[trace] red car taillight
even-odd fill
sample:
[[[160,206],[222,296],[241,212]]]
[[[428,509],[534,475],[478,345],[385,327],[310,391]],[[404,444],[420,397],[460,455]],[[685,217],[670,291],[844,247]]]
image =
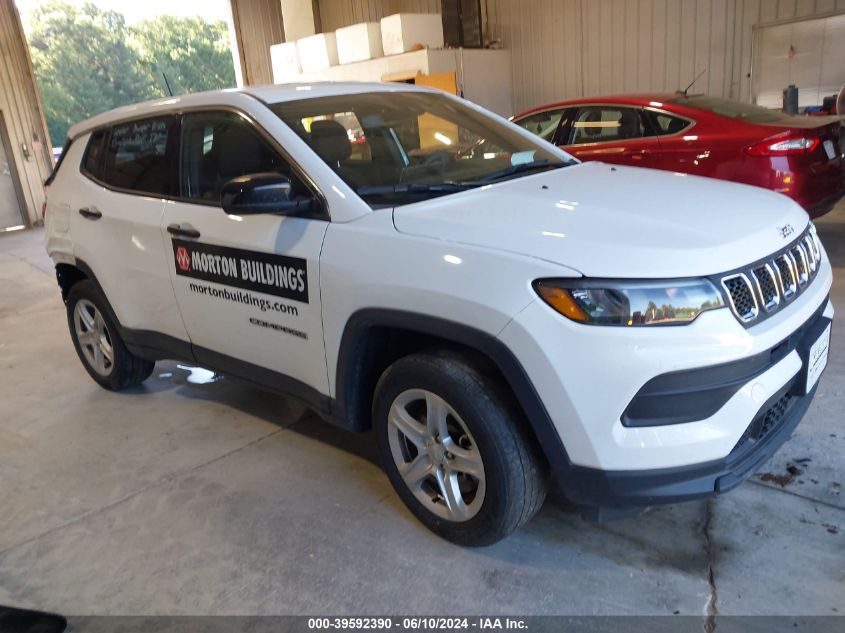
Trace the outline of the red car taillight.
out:
[[[752,156],[780,156],[811,153],[818,146],[820,141],[818,137],[778,135],[779,136],[770,137],[760,142],[745,148],[745,152]]]

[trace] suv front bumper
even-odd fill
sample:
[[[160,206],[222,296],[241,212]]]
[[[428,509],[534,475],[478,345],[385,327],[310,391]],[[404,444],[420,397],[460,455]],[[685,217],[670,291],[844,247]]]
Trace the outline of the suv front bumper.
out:
[[[818,382],[808,393],[804,390],[806,371],[799,371],[792,379],[762,405],[731,452],[723,458],[703,463],[665,469],[634,471],[606,471],[569,465],[561,485],[569,500],[588,506],[618,509],[671,503],[711,496],[731,490],[740,484],[768,460],[789,438],[804,416],[818,388]],[[787,350],[779,349],[778,354],[789,353],[796,349],[803,358],[808,349],[833,321],[824,315],[826,302],[785,344],[792,348]]]
[[[582,505],[614,510],[670,503],[714,495],[734,488],[764,463],[788,438],[808,408],[816,389],[804,394],[806,379],[805,351],[832,322],[833,308],[827,297],[831,282],[830,265],[826,262],[815,283],[799,300],[765,322],[746,331],[727,310],[714,311],[690,326],[671,328],[606,328],[574,325],[542,305],[524,310],[499,336],[512,349],[527,349],[530,353],[520,359],[556,429],[557,446],[546,435],[540,438],[557,483],[569,499]],[[697,416],[690,403],[705,403]],[[647,406],[631,408],[646,395]],[[648,391],[649,385],[675,388]],[[553,334],[547,321],[554,319],[556,328]],[[720,400],[715,408],[708,400]]]

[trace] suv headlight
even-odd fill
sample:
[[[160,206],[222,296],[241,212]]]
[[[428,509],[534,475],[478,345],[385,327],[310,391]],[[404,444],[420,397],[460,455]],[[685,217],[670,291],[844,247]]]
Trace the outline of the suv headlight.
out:
[[[584,279],[543,279],[533,282],[534,289],[547,304],[561,314],[572,320],[582,323],[596,325],[631,326],[683,325],[692,322],[704,311],[724,307],[724,298],[713,283],[706,279],[670,280],[647,280],[639,281]]]

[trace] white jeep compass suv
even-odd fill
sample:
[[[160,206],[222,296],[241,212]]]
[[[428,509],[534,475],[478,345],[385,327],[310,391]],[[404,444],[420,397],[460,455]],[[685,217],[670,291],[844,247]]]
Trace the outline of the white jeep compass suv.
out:
[[[743,185],[671,173],[579,161],[517,126],[462,99],[404,84],[318,84],[263,87],[171,98],[105,113],[72,127],[60,164],[48,182],[47,245],[66,304],[71,337],[85,369],[105,389],[122,390],[148,378],[157,359],[182,359],[295,396],[344,429],[374,429],[387,473],[401,498],[425,525],[454,542],[474,545],[495,542],[529,520],[541,507],[550,477],[592,517],[619,515],[641,507],[714,495],[734,488],[784,443],[807,410],[826,362],[833,308],[828,299],[832,268],[803,209],[784,196]]]

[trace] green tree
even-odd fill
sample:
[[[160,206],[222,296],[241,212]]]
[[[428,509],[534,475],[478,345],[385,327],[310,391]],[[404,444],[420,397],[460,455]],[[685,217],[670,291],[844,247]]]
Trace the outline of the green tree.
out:
[[[154,19],[141,22],[134,29],[134,37],[140,56],[156,83],[164,90],[164,74],[174,95],[235,86],[235,77],[227,26],[223,21],[208,22],[199,17],[189,18],[179,18],[171,16],[160,16]]]
[[[86,4],[78,8],[59,0],[52,0],[37,7],[31,17],[30,47],[36,76],[43,95],[45,112],[51,137],[54,143],[59,143],[65,138],[68,127],[75,122],[116,106],[152,96],[150,87],[140,69],[138,54],[127,43],[131,36],[122,14],[111,11],[102,11],[92,4]]]
[[[49,0],[36,8],[28,18],[30,50],[36,75],[43,98],[45,113],[52,142],[59,145],[65,137],[71,124],[113,108],[167,95],[161,72],[166,73],[175,94],[234,86],[235,79],[225,22],[208,23],[200,18],[175,18],[166,16],[142,22],[131,28],[120,13],[102,10],[90,2],[79,7],[60,0]]]

